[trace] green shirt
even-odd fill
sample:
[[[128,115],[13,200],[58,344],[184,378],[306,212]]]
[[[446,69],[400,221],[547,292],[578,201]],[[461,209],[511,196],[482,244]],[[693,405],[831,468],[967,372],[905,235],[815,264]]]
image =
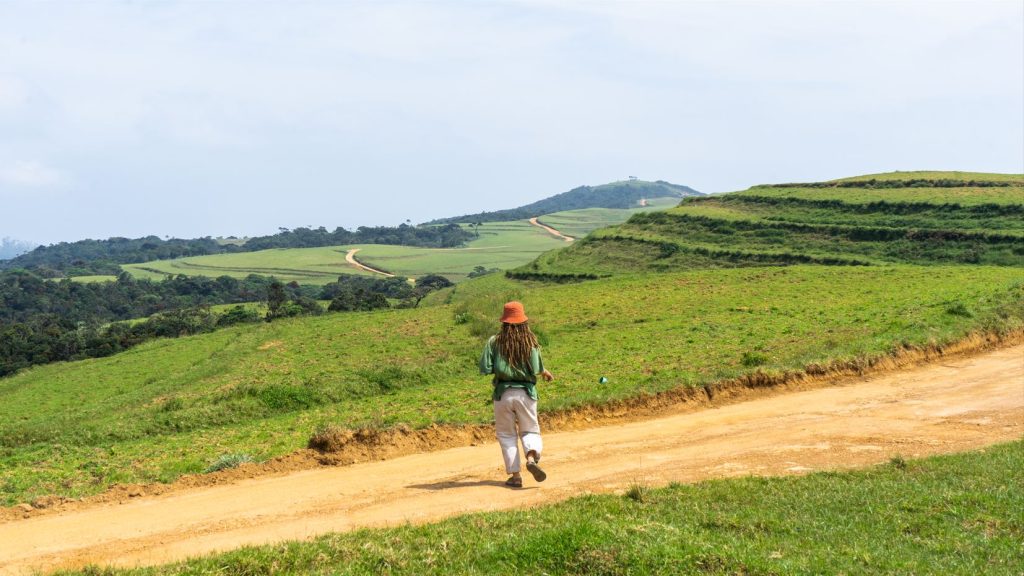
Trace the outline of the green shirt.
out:
[[[493,381],[494,389],[492,397],[495,401],[500,400],[503,393],[509,388],[520,388],[526,390],[530,398],[535,400],[538,398],[536,390],[536,375],[544,371],[543,363],[539,349],[534,347],[531,351],[529,365],[529,371],[525,371],[521,368],[512,366],[501,355],[496,344],[496,336],[492,336],[487,342],[485,346],[479,362],[480,373],[485,375],[490,374],[494,375]]]

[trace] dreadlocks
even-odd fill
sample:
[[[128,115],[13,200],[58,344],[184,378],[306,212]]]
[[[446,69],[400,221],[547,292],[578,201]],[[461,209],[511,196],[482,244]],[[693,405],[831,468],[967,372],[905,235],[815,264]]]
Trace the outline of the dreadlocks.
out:
[[[530,371],[529,365],[532,348],[539,347],[538,340],[529,327],[528,322],[524,322],[517,324],[503,323],[501,331],[497,336],[496,341],[499,353],[511,366]]]

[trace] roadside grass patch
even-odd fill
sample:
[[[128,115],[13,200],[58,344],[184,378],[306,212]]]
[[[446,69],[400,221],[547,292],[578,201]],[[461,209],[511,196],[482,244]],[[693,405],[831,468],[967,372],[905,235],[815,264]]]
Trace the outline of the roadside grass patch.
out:
[[[740,363],[744,366],[750,368],[764,365],[769,362],[768,356],[762,353],[754,351],[744,351],[741,357]]]
[[[651,488],[644,484],[635,482],[631,484],[624,494],[625,497],[637,503],[644,503],[649,496]]]
[[[973,316],[973,315],[962,302],[957,302],[952,304],[946,308],[946,313],[951,315],[964,317],[969,318]]]
[[[234,453],[230,454],[225,454],[221,456],[204,470],[204,474],[237,467],[244,463],[250,463],[254,461],[252,457],[243,453]]]
[[[1019,441],[974,452],[910,461],[911,473],[885,463],[867,470],[769,478],[749,477],[648,489],[640,507],[633,499],[610,495],[577,497],[558,504],[529,509],[467,515],[432,524],[328,534],[314,540],[252,547],[164,566],[128,570],[91,568],[62,574],[143,575],[321,573],[352,575],[387,573],[425,575],[522,573],[560,575],[599,574],[943,574],[973,576],[977,574],[1018,574],[1024,571],[1020,543],[1024,537],[1024,491],[1019,490],[1018,473],[1024,465],[1024,442]]]

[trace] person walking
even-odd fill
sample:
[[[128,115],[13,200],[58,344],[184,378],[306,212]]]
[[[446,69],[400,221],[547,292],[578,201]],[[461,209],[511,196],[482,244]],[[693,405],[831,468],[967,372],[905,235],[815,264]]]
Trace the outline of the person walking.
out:
[[[480,374],[493,375],[493,403],[496,434],[502,453],[506,472],[510,475],[505,484],[512,487],[522,487],[520,440],[526,457],[526,468],[537,482],[543,482],[547,476],[539,465],[543,446],[537,413],[537,397],[536,384],[538,374],[548,383],[554,379],[552,373],[545,369],[537,339],[529,327],[523,306],[519,301],[505,303],[501,318],[502,326],[500,332],[488,339],[479,362]]]

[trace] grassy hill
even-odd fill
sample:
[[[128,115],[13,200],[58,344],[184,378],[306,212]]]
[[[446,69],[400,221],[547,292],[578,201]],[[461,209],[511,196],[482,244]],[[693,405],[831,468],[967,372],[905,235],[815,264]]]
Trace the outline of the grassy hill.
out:
[[[429,224],[435,224],[455,222],[463,223],[505,221],[527,219],[557,212],[594,208],[628,209],[643,206],[643,201],[658,198],[669,198],[680,199],[685,197],[702,195],[701,193],[691,188],[662,181],[651,182],[639,180],[627,180],[592,187],[584,186],[517,208],[474,214],[436,220]]]
[[[685,200],[680,206],[657,214],[638,214],[622,225],[600,230],[566,250],[545,255],[517,272],[523,276],[590,274],[611,274],[629,270],[661,271],[692,268],[779,265],[802,263],[867,266],[899,263],[1024,265],[1024,176],[949,173],[901,173],[819,183],[757,186],[743,192]]]
[[[544,412],[602,403],[682,387],[699,386],[759,370],[780,372],[840,358],[868,358],[906,345],[953,341],[976,329],[1007,331],[1024,327],[1024,292],[1019,269],[983,266],[881,267],[802,266],[629,275],[580,284],[556,285],[517,282],[497,274],[465,282],[418,309],[338,314],[241,326],[193,337],[153,341],[108,358],[33,367],[0,382],[6,418],[0,420],[0,501],[10,504],[50,493],[74,496],[97,492],[117,482],[172,480],[181,474],[201,472],[225,453],[244,453],[261,460],[302,448],[317,429],[330,425],[351,429],[489,422],[488,381],[476,374],[475,361],[483,338],[497,330],[496,316],[507,298],[524,300],[560,383],[542,388]],[[595,386],[600,376],[610,377],[607,385]]]

